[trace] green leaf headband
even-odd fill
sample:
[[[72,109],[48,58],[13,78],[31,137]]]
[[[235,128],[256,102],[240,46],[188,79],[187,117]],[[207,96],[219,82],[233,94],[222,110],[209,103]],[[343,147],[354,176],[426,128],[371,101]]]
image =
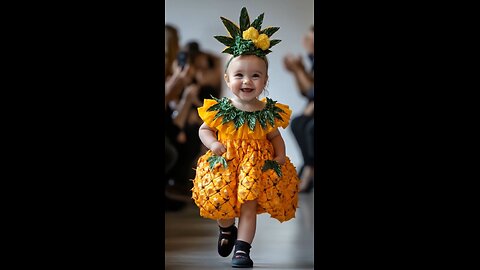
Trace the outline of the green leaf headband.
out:
[[[249,16],[246,8],[243,7],[240,14],[240,27],[239,27],[231,21],[223,17],[220,17],[223,23],[230,35],[229,37],[225,36],[214,36],[214,38],[228,47],[221,52],[231,54],[235,57],[240,55],[253,54],[262,57],[271,52],[270,48],[279,43],[282,40],[275,39],[271,40],[269,39],[275,32],[279,30],[279,27],[268,27],[262,30],[261,27],[263,21],[264,13],[261,14],[250,24]]]

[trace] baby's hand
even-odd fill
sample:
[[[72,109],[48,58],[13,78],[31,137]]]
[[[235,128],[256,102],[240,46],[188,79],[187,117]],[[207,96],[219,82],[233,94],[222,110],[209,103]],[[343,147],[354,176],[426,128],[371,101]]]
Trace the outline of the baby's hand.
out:
[[[211,144],[210,149],[213,153],[219,156],[226,152],[226,147],[221,143],[217,141]]]
[[[286,161],[286,157],[284,156],[278,156],[273,159],[274,160],[280,165],[284,165]]]

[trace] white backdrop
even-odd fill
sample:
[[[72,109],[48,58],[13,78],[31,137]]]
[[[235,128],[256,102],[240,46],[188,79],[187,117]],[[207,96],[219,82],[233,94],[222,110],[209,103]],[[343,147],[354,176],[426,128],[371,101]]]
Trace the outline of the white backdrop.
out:
[[[201,49],[221,56],[225,66],[228,55],[219,53],[226,47],[212,37],[216,35],[228,36],[228,33],[220,19],[220,15],[238,24],[241,8],[246,6],[251,22],[261,13],[265,13],[262,28],[269,26],[281,27],[272,37],[283,41],[272,48],[272,53],[268,54],[269,62],[269,75],[268,96],[276,101],[289,105],[292,110],[292,117],[300,114],[307,101],[299,94],[293,76],[284,69],[282,59],[287,53],[301,54],[304,58],[304,65],[311,67],[302,45],[302,38],[314,21],[314,5],[313,0],[165,0],[165,22],[174,26],[179,30],[181,46],[192,40],[199,42]],[[292,162],[298,168],[302,163],[302,156],[294,137],[289,126],[286,130],[280,129],[286,144],[286,151]],[[222,92],[224,96],[231,96],[229,89],[224,84]]]

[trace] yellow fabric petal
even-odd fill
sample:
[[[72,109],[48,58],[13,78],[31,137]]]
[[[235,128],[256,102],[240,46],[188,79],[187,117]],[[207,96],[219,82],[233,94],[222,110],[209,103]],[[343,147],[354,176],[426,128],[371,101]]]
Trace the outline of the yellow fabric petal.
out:
[[[279,113],[283,120],[284,121],[278,120],[280,119],[275,119],[275,126],[279,126],[283,128],[285,128],[288,126],[292,112],[288,105],[283,104],[279,103],[276,103],[276,106],[283,110],[285,112],[281,112]]]
[[[209,127],[218,129],[218,126],[221,125],[221,117],[218,118],[214,120],[214,118],[217,113],[217,111],[207,111],[209,108],[217,103],[215,100],[211,99],[204,99],[204,103],[201,107],[197,108],[199,116]]]

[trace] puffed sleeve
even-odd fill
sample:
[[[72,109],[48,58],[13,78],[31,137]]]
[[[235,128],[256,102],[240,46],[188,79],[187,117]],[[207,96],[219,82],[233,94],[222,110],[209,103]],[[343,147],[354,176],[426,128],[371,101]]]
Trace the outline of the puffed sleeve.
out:
[[[267,98],[263,98],[262,101],[267,103],[265,111],[267,111],[265,115],[267,122],[268,118],[273,118],[273,127],[269,123],[266,133],[271,132],[273,129],[281,127],[285,129],[289,124],[290,119],[292,112],[288,105],[280,103],[271,99]]]
[[[292,111],[289,107],[289,106],[284,104],[278,103],[276,103],[275,106],[280,109],[279,114],[282,119],[282,120],[275,118],[275,127],[281,127],[285,129],[288,126],[290,119]]]
[[[204,99],[204,102],[202,107],[197,108],[199,116],[205,123],[207,125],[212,128],[218,129],[218,126],[222,125],[221,124],[221,117],[214,119],[214,118],[217,113],[217,111],[208,111],[208,109],[212,106],[217,104],[218,102],[212,99]]]

